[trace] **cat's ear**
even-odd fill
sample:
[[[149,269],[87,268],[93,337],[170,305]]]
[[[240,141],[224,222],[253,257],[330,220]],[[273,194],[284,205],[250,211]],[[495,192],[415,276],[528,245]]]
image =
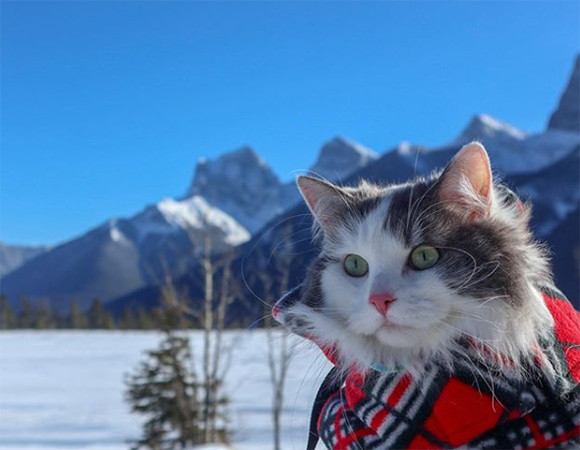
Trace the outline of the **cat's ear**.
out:
[[[313,215],[324,231],[329,231],[336,222],[337,213],[345,206],[345,200],[343,192],[339,187],[312,177],[304,176],[297,177],[297,185],[300,192]]]
[[[455,156],[445,169],[439,181],[438,196],[443,205],[465,215],[470,220],[486,217],[490,214],[493,188],[491,168],[488,154],[481,143],[473,142],[464,146]]]

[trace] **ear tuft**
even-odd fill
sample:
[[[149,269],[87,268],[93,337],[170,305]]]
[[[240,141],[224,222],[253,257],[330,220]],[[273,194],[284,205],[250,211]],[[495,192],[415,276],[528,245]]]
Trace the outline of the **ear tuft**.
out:
[[[477,142],[473,142],[461,148],[446,168],[441,176],[439,191],[439,197],[452,208],[466,213],[468,218],[474,218],[489,215],[491,208],[492,192],[493,186],[491,168],[488,155],[483,145]]]

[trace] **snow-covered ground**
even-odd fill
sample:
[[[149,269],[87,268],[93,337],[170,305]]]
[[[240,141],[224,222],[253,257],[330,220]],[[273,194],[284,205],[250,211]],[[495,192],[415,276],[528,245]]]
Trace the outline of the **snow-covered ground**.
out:
[[[127,405],[123,402],[124,375],[135,368],[144,351],[155,347],[160,335],[152,332],[46,331],[16,331],[0,333],[0,448],[8,450],[24,449],[31,450],[112,450],[129,448],[127,441],[139,436],[142,417],[130,414]],[[272,429],[270,413],[271,393],[266,355],[266,334],[262,331],[228,331],[227,340],[233,347],[231,367],[227,376],[227,393],[231,399],[232,428],[235,432],[233,448],[243,450],[272,450]],[[317,389],[330,366],[318,350],[308,343],[292,336],[291,342],[296,351],[289,370],[283,419],[283,449],[305,449],[310,408]],[[193,348],[196,358],[200,358],[201,336],[198,332],[191,332]]]

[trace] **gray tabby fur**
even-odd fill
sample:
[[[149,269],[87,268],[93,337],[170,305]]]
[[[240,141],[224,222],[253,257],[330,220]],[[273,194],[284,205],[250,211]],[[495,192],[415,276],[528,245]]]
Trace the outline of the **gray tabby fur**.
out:
[[[468,219],[464,206],[442,197],[442,183],[450,166],[444,171],[400,185],[379,186],[362,181],[358,187],[340,187],[326,183],[318,188],[329,191],[321,195],[315,211],[314,235],[321,247],[320,255],[311,265],[299,295],[279,302],[279,321],[292,331],[312,338],[320,345],[335,346],[341,351],[341,367],[359,366],[366,369],[372,364],[404,367],[412,372],[420,372],[426,363],[435,360],[452,367],[454,358],[465,353],[461,343],[468,337],[481,349],[479,356],[490,363],[525,375],[523,367],[538,354],[534,349],[549,339],[553,320],[544,303],[538,286],[551,284],[551,275],[546,251],[533,237],[529,228],[530,206],[516,202],[509,190],[496,181],[489,194],[489,206],[483,205],[484,200],[471,189],[468,180],[461,180],[461,188],[472,209],[480,206],[489,212],[473,220]],[[369,289],[378,283],[387,284],[397,295],[396,306],[392,306],[394,323],[385,325],[368,304]],[[408,263],[408,255],[413,248],[424,242],[439,249],[440,258],[435,267],[423,271],[413,270]],[[367,281],[349,278],[341,268],[346,253],[361,254],[377,268]]]

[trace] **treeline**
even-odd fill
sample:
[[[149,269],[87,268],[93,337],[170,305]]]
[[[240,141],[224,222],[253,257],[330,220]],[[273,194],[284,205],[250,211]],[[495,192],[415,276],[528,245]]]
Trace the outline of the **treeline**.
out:
[[[160,314],[159,309],[147,310],[143,308],[133,309],[128,308],[118,317],[114,317],[104,306],[102,300],[94,299],[89,309],[85,311],[81,310],[76,300],[71,302],[68,313],[60,313],[53,310],[50,305],[49,301],[38,301],[32,302],[26,298],[21,298],[18,307],[14,310],[5,295],[0,297],[0,330],[13,329],[102,329],[111,330],[115,329],[126,330],[146,330],[159,328]],[[192,328],[194,323],[183,323],[184,328]]]

